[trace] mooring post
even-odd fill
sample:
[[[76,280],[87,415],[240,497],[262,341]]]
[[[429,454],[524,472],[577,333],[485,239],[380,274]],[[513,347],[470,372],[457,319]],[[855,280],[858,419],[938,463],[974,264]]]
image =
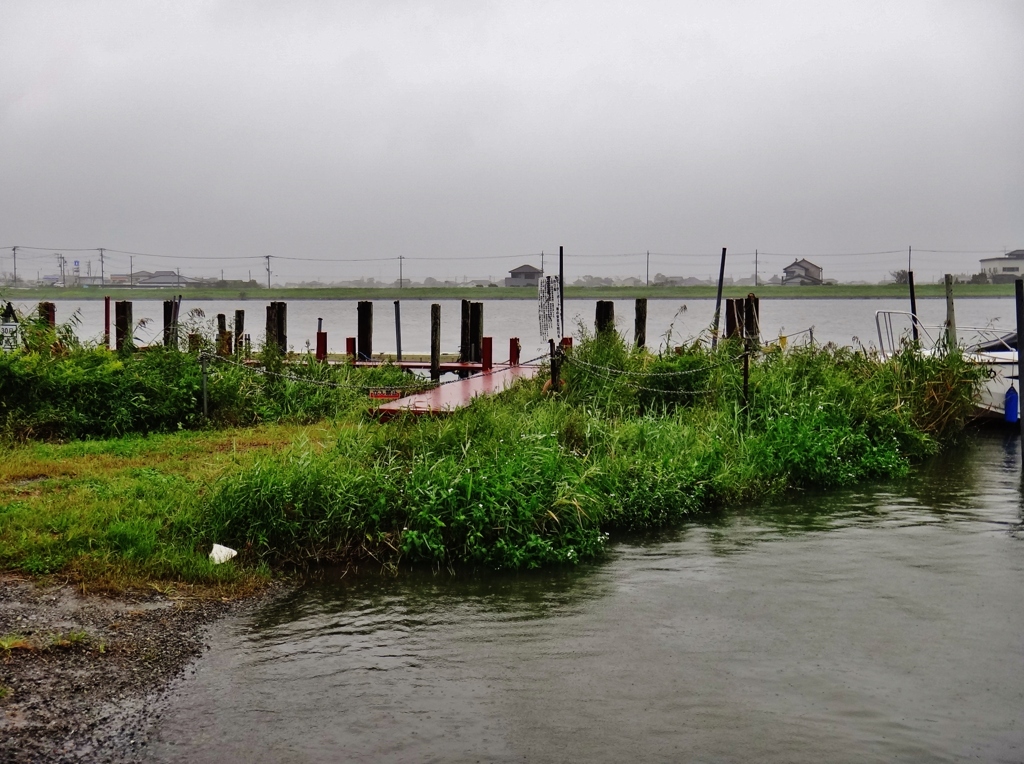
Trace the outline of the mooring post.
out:
[[[712,333],[712,349],[717,347],[721,305],[724,279],[724,274],[727,248],[722,247],[721,260],[717,291],[716,304],[713,322]]]
[[[1024,338],[1024,280],[1020,279],[1015,279],[1015,288],[1016,322],[1017,339],[1016,344],[1018,356],[1017,357],[1018,421],[1020,420],[1021,406],[1020,396],[1021,382],[1024,377],[1021,370],[1024,370],[1024,363],[1022,363],[1022,338]]]
[[[278,347],[282,355],[286,354],[288,349],[287,336],[287,304],[283,301],[277,303],[277,312],[276,317],[277,323],[276,327]]]
[[[205,353],[201,355],[202,385],[203,411],[204,419],[208,419],[208,406],[207,383],[207,379],[208,373],[207,368],[208,360]]]
[[[919,341],[919,332],[917,322],[917,310],[914,277],[913,271],[908,270],[907,273],[910,301],[910,310],[912,318],[912,338],[915,343]]]
[[[357,305],[357,355],[360,360],[372,360],[373,309],[373,303],[370,301],[360,301]]]
[[[597,335],[614,329],[614,302],[599,300],[596,305],[595,322],[595,330]]]
[[[946,335],[948,348],[951,350],[957,345],[957,337],[954,306],[953,291],[953,276],[950,274],[945,274],[944,279],[945,283],[946,303]]]
[[[645,347],[646,343],[647,309],[647,298],[637,298],[635,302],[635,326],[634,333],[635,347],[640,348]]]
[[[56,322],[55,317],[55,304],[51,302],[39,302],[38,309],[39,317],[44,324],[52,328],[55,327]]]
[[[470,301],[464,298],[461,302],[461,312],[459,361],[464,363],[471,361],[470,340]]]
[[[356,338],[354,337],[346,337],[346,354],[350,363],[353,364],[357,361]]]
[[[134,342],[132,328],[133,328],[132,305],[131,301],[117,301],[115,304],[115,348],[119,351],[123,349],[126,343],[130,348]]]
[[[470,349],[471,355],[470,360],[477,363],[482,362],[482,346],[484,327],[483,302],[472,302],[470,305]]]
[[[104,346],[108,351],[110,347],[110,301],[111,299],[109,295],[104,297]]]
[[[743,301],[740,299],[726,298],[725,303],[725,330],[723,336],[727,339],[740,336],[743,328],[741,307]]]
[[[749,345],[760,347],[759,301],[759,298],[753,293],[748,293],[744,305],[744,331]]]
[[[395,318],[396,340],[396,349],[397,347],[396,357],[398,362],[402,362],[402,346],[401,323],[400,300],[394,300]]]
[[[244,340],[244,310],[236,310],[234,314],[234,345],[236,354],[242,352]]]
[[[275,300],[267,304],[266,315],[266,332],[265,347],[268,348],[278,346],[277,329],[278,325],[277,318],[277,308],[278,304]]]
[[[179,324],[180,310],[182,295],[178,294],[173,300],[172,320],[171,329],[171,343],[174,348],[178,350],[179,336]]]
[[[564,249],[562,245],[559,248],[559,336],[564,336],[565,333],[564,328],[565,315],[564,308],[565,282],[564,275]]]
[[[436,303],[431,305],[430,320],[430,361],[431,367],[430,372],[432,380],[436,381],[440,379],[441,310],[440,304]]]
[[[518,366],[520,362],[521,346],[519,338],[514,337],[510,338],[509,347],[509,366]]]
[[[171,342],[171,329],[173,318],[174,300],[163,300],[163,341],[165,346],[170,346]]]
[[[232,336],[227,327],[226,314],[217,314],[218,331],[217,336],[217,354],[221,356],[230,356],[232,351]]]
[[[327,355],[327,333],[323,331],[323,320],[321,316],[318,320],[318,327],[316,335],[316,343],[315,358],[319,361],[326,361]]]
[[[493,337],[482,337],[481,354],[481,363],[483,371],[490,371],[493,367]]]

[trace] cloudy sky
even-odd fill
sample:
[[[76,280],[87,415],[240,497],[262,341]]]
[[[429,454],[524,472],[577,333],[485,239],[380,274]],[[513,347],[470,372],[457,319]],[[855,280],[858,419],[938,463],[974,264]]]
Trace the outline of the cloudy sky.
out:
[[[1024,3],[1015,0],[803,2],[361,2],[118,2],[7,0],[0,5],[0,248],[0,271],[11,270],[11,246],[72,249],[98,247],[166,256],[134,259],[134,268],[179,267],[186,273],[266,278],[263,257],[271,254],[274,279],[396,278],[401,255],[407,277],[501,277],[507,269],[566,246],[567,274],[644,275],[646,251],[651,250],[651,274],[710,276],[725,245],[734,276],[752,274],[756,248],[762,278],[804,254],[836,278],[874,280],[904,264],[911,245],[919,281],[978,269],[978,252],[1024,248]],[[54,272],[56,260],[48,250],[19,250],[21,273]],[[107,271],[128,270],[127,255],[110,254]]]

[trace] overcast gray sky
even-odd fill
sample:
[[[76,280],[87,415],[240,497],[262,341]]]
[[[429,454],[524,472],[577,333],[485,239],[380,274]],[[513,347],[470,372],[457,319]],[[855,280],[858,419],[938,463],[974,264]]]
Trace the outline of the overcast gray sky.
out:
[[[100,247],[207,259],[137,258],[135,268],[176,267],[195,274],[267,277],[257,256],[372,260],[368,263],[273,261],[274,279],[396,278],[401,254],[407,277],[491,277],[565,245],[568,274],[644,275],[644,251],[654,251],[650,272],[709,277],[723,245],[732,251],[730,273],[749,276],[757,248],[763,278],[802,254],[818,261],[830,277],[873,280],[906,263],[906,247],[913,244],[919,280],[978,269],[978,255],[923,252],[1024,248],[1024,1],[900,2],[469,2],[66,2],[6,0],[0,6],[0,246]],[[24,275],[55,271],[52,255],[27,250],[18,254]],[[127,257],[113,255],[107,269],[127,270]],[[10,249],[0,250],[0,271],[10,270]],[[902,254],[831,255],[895,250]]]

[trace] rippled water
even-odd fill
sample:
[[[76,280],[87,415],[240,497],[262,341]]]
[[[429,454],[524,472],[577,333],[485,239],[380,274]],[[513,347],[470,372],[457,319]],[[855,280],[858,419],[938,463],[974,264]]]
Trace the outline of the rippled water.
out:
[[[149,753],[154,760],[171,762],[500,761],[948,761],[970,759],[1019,762],[1024,758],[1024,560],[1019,439],[981,433],[967,448],[935,462],[906,481],[828,495],[805,494],[773,507],[731,508],[716,518],[648,537],[618,540],[605,560],[587,566],[514,575],[362,577],[312,583],[251,618],[231,621],[213,634],[211,649],[177,688]]]

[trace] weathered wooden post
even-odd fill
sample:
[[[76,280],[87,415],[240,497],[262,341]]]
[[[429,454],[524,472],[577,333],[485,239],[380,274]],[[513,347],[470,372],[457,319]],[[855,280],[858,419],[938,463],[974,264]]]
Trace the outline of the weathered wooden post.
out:
[[[471,361],[479,363],[482,361],[482,346],[484,327],[484,314],[482,302],[472,302],[470,305],[470,341]]]
[[[944,278],[946,297],[946,336],[948,348],[951,350],[957,346],[957,337],[954,306],[953,291],[953,276],[950,274],[945,274]]]
[[[134,343],[133,332],[132,302],[128,301],[117,301],[115,304],[115,348],[119,351],[123,349],[127,343],[130,349]]]
[[[242,351],[244,339],[244,310],[236,310],[234,314],[234,334],[235,352],[239,353]]]
[[[38,313],[41,321],[46,325],[52,328],[56,326],[55,313],[55,304],[51,302],[40,302],[38,306]]]
[[[396,340],[396,358],[398,362],[402,362],[402,346],[401,323],[400,300],[394,300],[395,316]]]
[[[596,333],[600,334],[614,329],[614,302],[599,300],[596,305],[595,324]]]
[[[371,360],[372,356],[373,312],[373,303],[370,301],[360,301],[357,305],[357,355],[360,360]]]
[[[461,312],[459,361],[463,363],[471,361],[470,336],[471,332],[470,328],[471,322],[470,318],[471,314],[470,301],[466,299],[462,299],[460,308]]]
[[[179,324],[180,310],[182,295],[178,294],[173,300],[171,328],[171,345],[176,349],[178,348],[179,338]]]
[[[431,305],[430,322],[430,369],[431,379],[435,381],[439,380],[440,376],[441,312],[441,308],[440,304],[435,303]]]
[[[644,348],[646,344],[647,310],[648,309],[647,298],[637,298],[635,301],[635,323],[634,334],[635,346],[638,348]]]
[[[521,344],[519,338],[514,337],[510,338],[509,347],[509,366],[518,366],[520,362],[521,348]]]
[[[318,319],[318,327],[316,335],[316,345],[315,358],[319,361],[326,361],[327,353],[327,333],[322,330],[323,321],[322,317]]]
[[[490,371],[493,367],[493,337],[482,337],[481,354],[481,363],[483,371]]]
[[[350,363],[355,364],[358,359],[356,345],[356,337],[346,337],[346,354]]]
[[[272,301],[267,305],[266,314],[266,335],[265,346],[267,349],[278,346],[277,329],[278,325],[277,316],[277,310],[278,302]]]
[[[287,336],[287,304],[282,301],[277,303],[277,324],[276,328],[278,347],[282,354],[286,354],[288,349]]]
[[[724,338],[728,339],[742,336],[743,328],[743,318],[742,299],[727,298],[725,302],[725,325]]]
[[[217,335],[217,354],[221,356],[230,356],[232,349],[232,338],[231,334],[227,329],[226,314],[218,314],[217,317],[218,330]]]
[[[171,329],[173,322],[174,300],[163,300],[163,342],[165,346],[171,346]]]
[[[110,310],[110,295],[104,297],[104,348],[109,350],[110,346],[110,321],[111,317]]]
[[[912,318],[912,336],[915,343],[919,341],[919,332],[917,322],[917,310],[914,277],[913,271],[908,270],[907,273],[910,301],[910,310]]]
[[[721,255],[720,271],[718,282],[715,312],[713,321],[712,332],[712,349],[717,347],[719,327],[720,325],[720,315],[724,278],[727,248],[723,247]]]
[[[753,293],[748,293],[744,303],[744,333],[749,345],[760,347],[759,303],[759,298]]]

